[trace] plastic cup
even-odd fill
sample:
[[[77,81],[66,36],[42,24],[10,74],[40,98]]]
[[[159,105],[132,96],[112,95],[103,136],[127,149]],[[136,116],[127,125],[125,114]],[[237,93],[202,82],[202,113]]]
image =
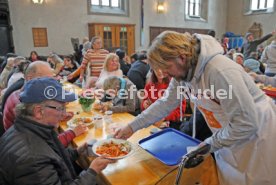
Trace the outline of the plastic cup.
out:
[[[103,126],[103,120],[102,116],[96,115],[98,116],[95,116],[93,117],[93,121],[95,125],[95,128],[102,128]]]
[[[111,111],[106,111],[105,114],[104,118],[106,123],[112,123],[112,116],[113,112]]]

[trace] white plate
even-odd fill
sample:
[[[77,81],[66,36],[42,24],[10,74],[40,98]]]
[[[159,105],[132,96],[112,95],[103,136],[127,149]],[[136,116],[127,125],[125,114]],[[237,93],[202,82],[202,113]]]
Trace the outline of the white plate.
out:
[[[111,138],[110,138],[108,139],[101,140],[95,143],[92,148],[93,153],[97,155],[97,156],[101,156],[101,154],[96,153],[96,151],[97,147],[101,146],[107,143],[111,143],[111,141],[116,144],[124,144],[128,151],[128,154],[124,155],[125,156],[113,157],[105,157],[109,159],[114,159],[116,160],[125,158],[129,156],[133,153],[134,149],[133,145],[128,141],[126,140]]]
[[[67,126],[70,128],[75,128],[78,124],[80,122],[77,122],[77,119],[90,119],[91,121],[87,123],[83,122],[83,124],[87,126],[91,126],[93,123],[93,119],[88,117],[80,117],[78,118],[74,118],[70,120],[67,122]]]

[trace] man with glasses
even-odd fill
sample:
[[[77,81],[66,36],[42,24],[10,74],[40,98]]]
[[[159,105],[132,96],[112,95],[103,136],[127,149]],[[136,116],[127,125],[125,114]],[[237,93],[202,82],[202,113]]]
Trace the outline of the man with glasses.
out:
[[[20,82],[20,84],[13,86],[12,86],[7,90],[2,102],[3,118],[4,129],[6,130],[12,126],[15,119],[15,110],[14,112],[15,107],[19,102],[19,94],[21,90],[21,88],[24,84],[24,82]],[[37,61],[35,62],[30,64],[26,70],[24,75],[25,81],[28,81],[35,78],[44,77],[53,77],[53,72],[48,63],[41,61]],[[75,137],[80,135],[85,132],[86,128],[87,127],[83,125],[79,125],[72,130],[68,130],[64,132],[59,134],[58,137],[64,146],[67,147],[70,143]],[[64,116],[63,121],[67,121],[71,119],[73,115],[73,113],[71,112],[67,112]]]
[[[0,139],[0,184],[18,184],[23,185],[38,184],[42,185],[71,184],[91,185],[96,183],[96,175],[110,163],[114,162],[114,160],[105,159],[104,157],[95,158],[87,170],[82,171],[80,175],[76,174],[72,163],[81,155],[87,154],[87,143],[77,149],[65,149],[58,139],[55,130],[66,113],[65,104],[73,101],[77,98],[74,93],[68,92],[63,89],[61,84],[52,78],[46,77],[43,78],[38,78],[28,81],[24,86],[23,90],[20,94],[20,99],[21,103],[17,105],[16,110],[17,117],[14,124]]]

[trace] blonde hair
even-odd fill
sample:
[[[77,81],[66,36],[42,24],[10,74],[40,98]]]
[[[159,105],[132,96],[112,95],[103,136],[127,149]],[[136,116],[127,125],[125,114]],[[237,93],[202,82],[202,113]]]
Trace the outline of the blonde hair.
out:
[[[115,58],[117,58],[118,64],[118,68],[115,70],[119,70],[120,68],[119,57],[114,53],[109,53],[105,58],[104,64],[103,65],[103,69],[106,71],[108,71],[108,67],[109,61],[110,61]]]
[[[158,35],[154,40],[148,51],[147,58],[148,58],[148,62],[153,69],[165,69],[169,67],[167,61],[170,60],[174,60],[178,57],[182,55],[184,55],[186,58],[187,63],[187,67],[191,67],[192,64],[196,64],[198,56],[196,52],[198,44],[197,43],[197,39],[192,36],[188,33],[180,33],[172,31],[165,31]]]

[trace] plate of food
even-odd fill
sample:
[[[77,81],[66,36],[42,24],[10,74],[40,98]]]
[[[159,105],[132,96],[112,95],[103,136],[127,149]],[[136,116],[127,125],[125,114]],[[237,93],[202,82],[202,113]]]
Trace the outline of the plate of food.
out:
[[[101,102],[100,100],[96,100],[93,104],[92,107],[93,105],[93,109],[98,110],[102,110],[103,107],[107,107],[107,109],[110,109],[113,105],[114,104],[110,101],[106,102]]]
[[[133,145],[128,141],[120,139],[110,138],[108,139],[101,140],[95,143],[92,148],[94,154],[99,155],[97,156],[105,155],[106,158],[111,159],[116,159],[114,160],[122,159],[127,157],[133,153],[134,149]]]
[[[271,85],[267,86],[264,86],[262,89],[267,95],[272,97],[276,97],[276,88],[271,86]]]
[[[74,128],[79,125],[82,124],[87,126],[91,126],[93,123],[93,122],[92,118],[86,117],[77,117],[79,118],[74,118],[67,122],[68,127],[73,128]]]

